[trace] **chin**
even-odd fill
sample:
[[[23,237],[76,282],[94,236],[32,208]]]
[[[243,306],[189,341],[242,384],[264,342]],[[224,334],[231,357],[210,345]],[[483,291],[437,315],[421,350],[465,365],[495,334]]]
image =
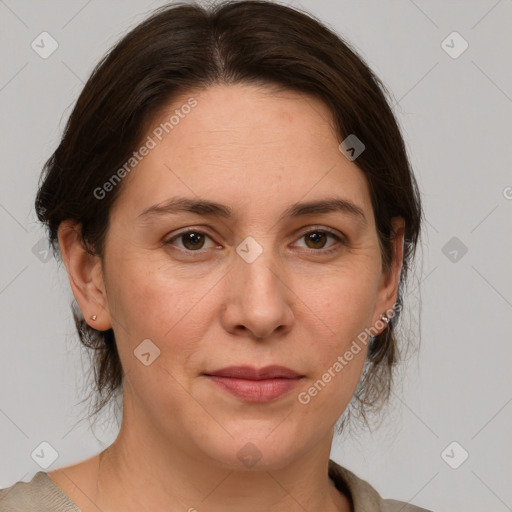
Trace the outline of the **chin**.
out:
[[[280,470],[288,465],[303,452],[308,451],[306,446],[301,447],[300,439],[295,432],[285,428],[278,434],[279,426],[273,433],[271,428],[264,431],[254,429],[245,429],[241,432],[229,434],[225,432],[221,439],[217,437],[202,440],[200,448],[206,454],[217,464],[226,469],[233,471],[257,471]],[[273,425],[274,430],[279,423]],[[249,430],[253,435],[247,434]],[[206,446],[204,442],[210,442]]]

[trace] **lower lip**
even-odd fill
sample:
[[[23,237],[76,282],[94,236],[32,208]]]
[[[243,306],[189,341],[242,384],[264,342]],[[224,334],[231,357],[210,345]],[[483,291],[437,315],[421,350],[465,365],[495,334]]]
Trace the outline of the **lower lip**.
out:
[[[294,378],[279,378],[260,380],[251,380],[217,376],[207,376],[213,381],[234,395],[246,401],[257,402],[264,402],[276,399],[291,391],[298,384],[301,379],[300,377]]]

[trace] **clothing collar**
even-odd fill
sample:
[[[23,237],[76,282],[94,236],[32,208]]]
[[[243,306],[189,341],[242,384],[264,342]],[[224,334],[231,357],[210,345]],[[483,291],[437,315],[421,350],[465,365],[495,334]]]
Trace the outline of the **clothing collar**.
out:
[[[366,481],[358,477],[353,473],[330,459],[328,469],[329,476],[338,490],[346,495],[352,503],[352,512],[380,512],[382,508],[382,499],[378,492]]]

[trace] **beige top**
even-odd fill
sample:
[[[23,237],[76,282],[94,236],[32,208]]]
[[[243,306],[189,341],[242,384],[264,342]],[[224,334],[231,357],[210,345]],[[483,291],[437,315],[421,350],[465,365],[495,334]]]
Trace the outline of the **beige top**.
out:
[[[30,482],[24,482],[20,481],[5,489],[0,489],[0,512],[81,512],[80,508],[53,482],[46,472],[39,471],[34,476]],[[354,505],[353,512],[433,512],[399,501],[386,499],[382,499],[375,489],[367,482],[361,479],[345,468],[330,460],[329,465],[329,475],[336,485],[337,489],[350,496]]]

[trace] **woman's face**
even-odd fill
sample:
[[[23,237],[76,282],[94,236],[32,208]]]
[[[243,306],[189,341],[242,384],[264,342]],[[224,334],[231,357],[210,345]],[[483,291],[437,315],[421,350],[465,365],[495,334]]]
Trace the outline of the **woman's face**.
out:
[[[277,93],[247,85],[216,86],[178,99],[157,119],[143,142],[152,147],[123,180],[123,189],[112,210],[99,289],[104,289],[104,311],[97,304],[80,306],[98,314],[100,329],[113,327],[125,376],[124,393],[133,413],[130,420],[140,433],[148,428],[195,458],[208,456],[226,467],[238,467],[258,458],[259,467],[278,468],[330,438],[334,426],[351,399],[359,381],[368,346],[360,341],[356,350],[353,343],[361,332],[379,323],[380,315],[395,304],[399,261],[390,280],[384,274],[367,182],[361,170],[340,152],[328,108],[315,99],[291,92]],[[287,367],[302,377],[296,379],[250,382],[210,376],[221,368],[247,366],[258,369],[271,365]],[[302,208],[298,205],[334,200],[352,202],[361,212],[344,208]],[[215,202],[220,208],[203,206],[189,212],[185,205],[200,201]],[[147,210],[180,199],[182,208]],[[160,127],[175,113],[171,129]]]

